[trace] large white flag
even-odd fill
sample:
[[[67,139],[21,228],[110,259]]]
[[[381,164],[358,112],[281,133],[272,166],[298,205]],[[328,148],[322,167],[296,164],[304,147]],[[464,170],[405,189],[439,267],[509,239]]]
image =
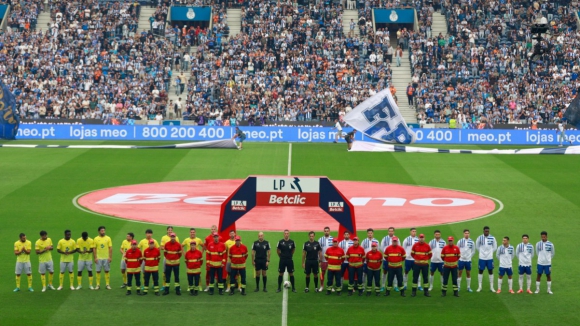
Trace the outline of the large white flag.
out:
[[[416,136],[414,132],[408,127],[403,118],[396,103],[393,98],[389,89],[387,88],[364,101],[347,114],[344,119],[350,126],[370,137],[379,141],[387,143],[394,143],[409,144],[415,142]]]

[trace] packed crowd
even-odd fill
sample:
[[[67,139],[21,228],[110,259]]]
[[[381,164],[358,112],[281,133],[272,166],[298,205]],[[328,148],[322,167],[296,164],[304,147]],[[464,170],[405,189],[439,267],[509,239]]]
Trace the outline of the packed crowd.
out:
[[[2,0],[0,4],[8,4],[12,6],[8,18],[7,25],[14,29],[21,31],[27,30],[36,29],[38,15],[45,9],[43,0],[22,0],[18,1],[10,0]]]
[[[443,2],[441,12],[446,15],[448,36],[431,35],[429,25],[422,24],[420,33],[411,36],[411,49],[410,56],[418,115],[418,119],[424,123],[457,121],[459,127],[480,121],[494,124],[503,123],[548,123],[560,121],[567,106],[573,98],[580,83],[578,77],[580,66],[578,47],[580,36],[577,31],[577,20],[575,12],[568,1],[535,2],[517,1],[499,1]],[[530,27],[541,17],[547,18],[551,35],[545,37],[542,46],[546,50],[545,54],[531,60],[528,54],[533,51],[534,42]],[[429,13],[435,9],[428,6]]]

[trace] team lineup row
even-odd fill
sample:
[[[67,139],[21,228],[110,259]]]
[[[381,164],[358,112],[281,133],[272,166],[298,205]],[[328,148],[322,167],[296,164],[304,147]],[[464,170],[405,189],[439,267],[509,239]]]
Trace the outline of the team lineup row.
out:
[[[316,293],[322,291],[326,279],[326,294],[341,294],[344,278],[348,277],[348,295],[358,292],[362,296],[366,287],[367,297],[374,292],[378,296],[382,291],[387,297],[393,289],[405,297],[409,272],[413,270],[411,296],[416,296],[417,290],[424,291],[424,296],[430,296],[435,273],[440,272],[442,296],[446,294],[450,276],[455,296],[459,296],[462,273],[466,272],[467,291],[471,292],[471,262],[475,252],[479,251],[478,268],[478,293],[482,290],[483,272],[488,269],[490,288],[494,293],[494,254],[500,262],[497,293],[501,292],[503,277],[507,274],[510,293],[514,293],[512,286],[512,260],[518,257],[519,293],[524,292],[523,277],[527,276],[527,293],[531,293],[532,258],[537,255],[536,293],[540,292],[540,281],[543,274],[547,275],[547,292],[551,294],[551,261],[555,253],[554,245],[548,240],[546,231],[540,232],[541,239],[534,247],[525,233],[522,237],[522,242],[514,248],[510,243],[509,237],[504,237],[500,246],[486,225],[476,241],[471,240],[469,230],[464,230],[462,238],[457,241],[451,236],[443,241],[440,230],[435,230],[433,239],[427,243],[423,234],[418,235],[415,228],[410,228],[410,235],[401,242],[392,227],[380,242],[374,238],[374,229],[367,229],[367,237],[360,242],[347,231],[339,239],[330,235],[330,228],[324,228],[324,235],[315,241],[315,234],[312,230],[303,246],[301,263],[306,276],[306,287],[304,291],[308,293],[312,274]],[[206,285],[205,291],[213,295],[216,285],[220,295],[226,292],[232,295],[236,292],[231,285],[246,295],[246,261],[250,253],[233,230],[228,240],[222,242],[215,225],[204,241],[197,237],[195,228],[191,228],[189,237],[181,243],[170,226],[159,244],[153,237],[153,230],[147,229],[145,238],[138,243],[130,232],[119,248],[122,257],[121,266],[124,287],[131,294],[133,280],[137,287],[137,294],[146,296],[152,279],[154,293],[167,295],[173,274],[175,293],[180,295],[179,270],[182,256],[186,262],[189,295],[197,295],[201,289],[200,278],[205,253]],[[60,255],[60,281],[58,290],[63,289],[64,275],[68,270],[71,290],[75,290],[73,269],[75,252],[79,254],[77,262],[77,290],[82,289],[82,272],[87,270],[91,289],[100,289],[101,271],[105,272],[106,288],[111,289],[109,272],[113,254],[112,239],[107,236],[105,227],[101,226],[97,237],[91,239],[85,231],[77,241],[72,240],[70,230],[65,230],[63,239],[58,242],[56,249]],[[290,280],[283,285],[296,293],[293,261],[296,245],[290,238],[290,232],[285,229],[283,238],[275,245],[279,259],[277,292],[281,292],[284,272],[288,272]],[[39,260],[39,271],[44,292],[48,289],[54,289],[53,282],[54,268],[52,258],[53,244],[46,231],[41,231],[34,248]],[[255,273],[256,293],[260,288],[260,276],[262,276],[263,291],[267,292],[267,272],[270,261],[270,245],[261,231],[251,249],[251,261]],[[16,257],[16,292],[20,291],[20,277],[24,272],[28,277],[29,291],[33,291],[30,257],[33,245],[22,232],[14,247]],[[162,287],[159,286],[159,264],[163,254]],[[96,286],[93,287],[93,262],[96,270]]]

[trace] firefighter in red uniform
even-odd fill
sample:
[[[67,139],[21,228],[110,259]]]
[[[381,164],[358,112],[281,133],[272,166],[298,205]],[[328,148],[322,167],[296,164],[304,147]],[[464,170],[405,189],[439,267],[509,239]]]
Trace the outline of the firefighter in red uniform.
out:
[[[459,246],[454,245],[454,239],[451,235],[448,239],[448,245],[443,248],[441,252],[441,256],[444,262],[443,281],[442,293],[442,297],[446,296],[449,275],[451,275],[452,281],[453,286],[454,296],[459,297],[458,290],[457,277],[457,273],[458,261],[461,255]]]
[[[385,296],[390,296],[390,291],[393,287],[393,281],[396,275],[398,284],[403,284],[403,276],[402,269],[403,263],[406,257],[405,251],[403,247],[399,245],[398,241],[398,237],[394,236],[391,240],[392,244],[385,249],[384,257],[387,261],[388,269],[388,275],[387,280],[388,282],[385,294]],[[405,289],[401,287],[401,296],[405,297]]]
[[[375,284],[375,291],[377,296],[379,296],[381,291],[380,287],[380,283],[381,267],[383,260],[383,254],[379,251],[377,249],[378,246],[376,242],[372,242],[371,250],[366,254],[367,270],[367,282],[366,286],[367,296],[370,296],[372,291],[372,282],[374,278]]]
[[[210,265],[210,285],[209,294],[212,295],[214,294],[215,284],[215,277],[217,273],[218,285],[219,294],[223,295],[224,288],[223,273],[223,266],[225,266],[227,257],[227,251],[224,243],[220,242],[219,235],[216,231],[212,235],[214,239],[212,243],[208,244],[206,253],[207,252],[209,256],[206,262],[206,264]]]
[[[334,287],[336,292],[340,297],[342,288],[341,285],[341,269],[342,263],[345,258],[345,253],[343,249],[338,246],[338,239],[334,238],[332,241],[332,246],[326,250],[325,257],[328,263],[327,274],[327,290],[326,294],[330,295],[332,291],[334,280]]]
[[[153,280],[154,292],[156,296],[160,296],[159,289],[159,277],[158,268],[160,257],[160,250],[155,245],[155,240],[151,239],[149,242],[149,247],[145,249],[143,259],[145,260],[144,275],[144,290],[143,295],[148,295],[149,283],[151,277]]]
[[[236,235],[234,239],[236,244],[229,248],[229,255],[231,271],[230,276],[230,284],[236,284],[236,279],[237,275],[240,275],[241,283],[241,294],[246,296],[246,262],[248,255],[248,250],[246,246],[241,243],[241,237]],[[229,294],[230,296],[235,294],[235,288],[232,288]]]
[[[348,272],[349,270],[349,278],[348,295],[352,296],[354,292],[355,285],[354,283],[356,274],[358,284],[357,288],[359,292],[359,296],[362,296],[363,292],[362,284],[363,278],[363,262],[365,258],[365,254],[364,249],[359,245],[359,241],[358,237],[353,237],[353,245],[347,251],[346,255],[348,259],[349,263]]]
[[[126,272],[128,276],[127,285],[127,290],[126,295],[131,295],[132,284],[132,280],[134,277],[137,289],[137,294],[140,295],[140,289],[141,285],[140,276],[140,271],[142,255],[141,251],[137,248],[137,241],[133,240],[131,243],[131,248],[125,252],[124,257],[127,267]]]
[[[196,241],[190,241],[190,250],[186,251],[185,258],[187,268],[188,290],[192,296],[197,296],[200,284],[201,266],[203,262],[203,255],[201,251],[197,249]]]
[[[206,274],[205,281],[206,287],[205,292],[209,291],[210,277],[210,266],[207,262],[209,261],[209,253],[207,252],[207,248],[213,241],[213,233],[217,232],[217,226],[212,224],[210,234],[205,238],[204,247],[206,251]]]
[[[175,277],[174,286],[177,295],[181,295],[179,280],[179,273],[180,259],[182,255],[182,245],[176,241],[176,237],[175,233],[170,233],[170,241],[165,244],[164,248],[165,262],[166,260],[165,272],[167,287],[165,287],[163,295],[168,295],[171,276],[172,271]]]
[[[412,248],[411,255],[414,259],[413,274],[412,297],[416,296],[418,281],[421,273],[422,274],[423,282],[424,296],[430,297],[428,286],[428,272],[429,261],[432,256],[432,252],[429,244],[425,242],[424,234],[419,234],[419,242],[415,243]]]

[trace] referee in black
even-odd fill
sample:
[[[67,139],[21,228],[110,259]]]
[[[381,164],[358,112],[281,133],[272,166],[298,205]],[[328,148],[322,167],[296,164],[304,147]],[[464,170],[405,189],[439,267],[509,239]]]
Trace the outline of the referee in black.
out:
[[[264,236],[263,232],[259,232],[258,236],[258,240],[253,243],[252,250],[252,263],[254,267],[255,272],[256,288],[254,292],[259,292],[260,276],[262,274],[264,292],[267,292],[267,272],[270,260],[271,249],[268,241],[264,240]]]
[[[293,255],[295,251],[296,247],[294,241],[289,238],[289,230],[284,230],[284,238],[278,242],[277,247],[277,253],[280,259],[279,264],[278,289],[275,291],[280,293],[282,284],[284,271],[288,271],[292,288],[292,292],[296,292],[294,275],[293,274],[294,270]]]
[[[314,274],[314,278],[315,292],[319,292],[318,285],[319,261],[323,260],[322,259],[322,249],[318,241],[314,240],[315,235],[315,231],[309,231],[309,240],[304,243],[303,247],[302,262],[302,266],[306,275],[306,284],[305,293],[309,293],[310,277],[310,273]]]

